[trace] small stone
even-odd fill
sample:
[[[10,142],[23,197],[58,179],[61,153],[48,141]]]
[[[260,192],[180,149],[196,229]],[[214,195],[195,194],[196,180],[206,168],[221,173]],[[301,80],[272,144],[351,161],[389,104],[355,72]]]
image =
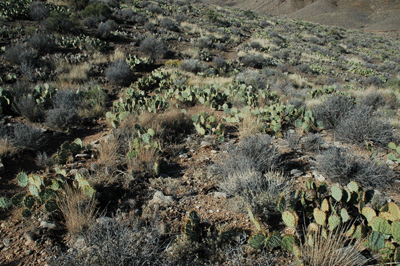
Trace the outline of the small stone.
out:
[[[157,204],[161,206],[169,206],[173,204],[175,202],[172,196],[165,196],[161,191],[157,191],[154,195],[152,200],[150,202],[151,205]]]
[[[86,245],[85,242],[84,238],[81,237],[77,239],[73,245],[73,248],[78,249],[83,249],[85,246]]]
[[[0,173],[4,173],[5,169],[4,164],[2,162],[0,157]]]
[[[215,150],[211,150],[211,153],[214,154],[218,153],[219,152]]]
[[[52,230],[57,230],[61,229],[61,227],[59,223],[54,221],[43,221],[40,223],[40,227],[45,228]]]
[[[316,172],[311,173],[313,174],[313,175],[318,181],[323,182],[327,179],[322,175]]]
[[[213,210],[209,210],[209,214],[210,212],[211,214],[215,212]]]
[[[386,160],[386,164],[390,166],[395,164],[395,162],[391,160]]]
[[[185,154],[181,154],[180,153],[179,158],[184,158],[182,159],[187,158],[188,158],[188,157],[187,153],[183,153]]]
[[[212,146],[212,143],[207,141],[202,141],[200,144],[201,148],[203,148],[207,147]]]
[[[223,192],[214,192],[214,197],[217,198],[227,198],[227,194]]]
[[[75,158],[85,158],[89,157],[89,155],[84,153],[82,154],[77,154],[76,153]]]
[[[4,246],[7,247],[10,245],[11,240],[8,238],[4,238],[3,241]]]
[[[295,177],[298,177],[304,174],[303,173],[301,170],[297,169],[294,169],[290,171],[290,174]]]
[[[24,236],[25,239],[29,241],[33,241],[35,240],[34,237],[35,239],[34,235],[35,236],[33,232],[29,230],[25,232],[23,236]]]

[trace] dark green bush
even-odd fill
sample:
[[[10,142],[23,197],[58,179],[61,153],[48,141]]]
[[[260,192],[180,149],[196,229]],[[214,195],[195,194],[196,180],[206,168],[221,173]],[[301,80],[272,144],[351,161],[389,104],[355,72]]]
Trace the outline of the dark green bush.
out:
[[[104,3],[100,2],[94,2],[86,6],[86,7],[81,13],[81,14],[84,18],[91,17],[98,17],[103,19],[107,19],[111,16],[112,12],[108,5]]]
[[[76,32],[79,28],[79,21],[76,17],[75,15],[69,15],[68,13],[64,12],[55,12],[53,11],[47,19],[45,25],[47,30],[52,31],[56,31],[62,33],[71,33]]]

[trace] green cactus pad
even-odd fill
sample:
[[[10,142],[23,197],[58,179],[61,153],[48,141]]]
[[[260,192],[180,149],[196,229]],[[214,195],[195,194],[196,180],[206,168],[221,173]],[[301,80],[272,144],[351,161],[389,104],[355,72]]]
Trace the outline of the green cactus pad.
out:
[[[344,209],[341,209],[340,214],[342,221],[343,222],[345,223],[346,222],[351,219],[350,218],[350,217],[346,209],[342,208]]]
[[[293,245],[293,249],[292,251],[295,256],[300,260],[302,257],[302,253],[299,247],[295,244]]]
[[[321,204],[321,210],[325,212],[329,212],[330,208],[330,207],[329,203],[327,199],[324,199],[322,203]]]
[[[46,211],[48,212],[52,212],[58,209],[58,207],[57,203],[55,199],[50,199],[47,201],[46,202],[44,206]]]
[[[305,199],[309,201],[314,201],[317,197],[317,192],[314,190],[307,190],[305,195]]]
[[[292,235],[285,235],[282,240],[282,244],[281,244],[283,248],[289,251],[292,251],[294,246],[296,242],[296,237]]]
[[[270,249],[277,248],[275,247],[281,246],[282,240],[280,233],[276,232],[271,232],[267,237],[265,241],[265,246]]]
[[[38,175],[33,174],[29,175],[28,179],[30,184],[33,185],[34,185],[38,188],[39,188],[43,185],[43,181],[41,177]]]
[[[50,199],[54,197],[55,197],[55,191],[51,189],[45,189],[41,191],[40,190],[39,197],[42,203],[45,202]]]
[[[375,210],[370,207],[364,207],[362,210],[362,216],[363,214],[369,223],[372,219],[373,218],[377,216]]]
[[[93,187],[89,186],[86,186],[82,188],[83,191],[87,197],[92,198],[96,192],[96,191]]]
[[[34,206],[36,202],[36,198],[32,195],[27,195],[24,199],[24,206],[29,209],[30,209]]]
[[[248,242],[249,245],[254,248],[260,248],[264,247],[266,240],[267,239],[264,233],[258,233],[256,234],[251,236]]]
[[[25,187],[28,186],[29,182],[29,179],[27,174],[23,172],[20,172],[17,176],[18,183],[21,187]]]
[[[309,224],[308,227],[308,232],[318,232],[319,228],[320,228],[318,224],[313,222]]]
[[[285,211],[286,205],[286,200],[284,196],[281,196],[279,200],[278,199],[278,203],[277,205],[278,211],[282,212],[281,213]]]
[[[12,205],[12,201],[9,199],[5,197],[1,197],[3,198],[0,198],[0,208],[5,209],[7,209],[11,207]]]
[[[19,194],[14,195],[11,200],[13,205],[17,207],[22,207],[23,205],[23,201],[26,195],[27,194],[21,193],[17,193]]]
[[[388,212],[381,212],[379,213],[379,217],[380,217],[388,221],[395,221],[395,220],[392,214]]]
[[[306,182],[305,185],[308,191],[309,190],[316,190],[317,188],[317,187],[313,178],[309,178]]]
[[[352,236],[355,232],[356,226],[353,224],[352,224],[349,229],[348,229],[344,235],[347,239],[348,238],[352,237]]]
[[[388,145],[389,148],[392,149],[396,150],[397,147],[395,143],[394,142],[390,142]]]
[[[385,239],[384,234],[380,233],[382,232],[372,231],[374,232],[371,232],[368,238],[368,244],[365,246],[376,252],[379,252],[380,249],[384,248],[385,244],[384,241]]]
[[[341,189],[337,186],[332,186],[331,188],[331,192],[332,196],[335,200],[339,202],[340,201],[341,201],[343,194],[342,189]]]
[[[23,218],[27,220],[31,218],[30,217],[32,216],[32,211],[28,209],[23,209],[25,210],[22,210],[21,214]]]
[[[60,185],[58,181],[56,180],[52,180],[52,182],[50,186],[50,190],[51,189],[55,191],[59,190],[60,189]]]
[[[249,206],[247,207],[249,218],[250,216],[250,219],[254,224],[258,230],[258,231],[262,231],[262,229],[257,219],[255,218],[253,213],[250,207]]]
[[[39,190],[37,186],[33,184],[32,184],[30,185],[29,186],[29,190],[31,194],[37,197],[39,197]]]
[[[340,217],[339,216],[335,214],[336,215],[331,215],[328,219],[328,227],[331,232],[333,230],[340,225],[341,221]]]
[[[389,214],[390,212],[395,220],[400,220],[400,208],[393,202],[389,202],[388,204],[388,208]]]
[[[395,253],[394,251],[393,261],[396,262],[400,262],[400,248],[396,248]]]
[[[347,186],[351,192],[353,192],[358,193],[359,191],[359,186],[355,181],[351,181]]]
[[[282,219],[286,226],[291,227],[297,227],[299,218],[297,214],[293,211],[286,211],[282,213]]]
[[[392,234],[395,241],[399,244],[400,244],[400,222],[398,221],[396,221],[392,223],[391,228]]]
[[[326,222],[326,213],[321,210],[318,208],[314,208],[313,215],[315,220],[317,224],[324,226]]]
[[[342,190],[343,195],[342,196],[342,201],[347,203],[351,201],[350,200],[352,199],[352,194],[350,190],[346,187]]]

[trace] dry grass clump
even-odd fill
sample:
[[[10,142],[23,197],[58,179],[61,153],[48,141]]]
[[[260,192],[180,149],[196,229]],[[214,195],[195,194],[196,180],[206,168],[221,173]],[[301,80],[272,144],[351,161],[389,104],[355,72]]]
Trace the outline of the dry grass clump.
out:
[[[0,158],[2,158],[6,156],[15,154],[17,151],[17,150],[13,145],[11,140],[7,137],[1,137],[0,140]]]
[[[74,188],[67,185],[64,189],[64,194],[59,201],[58,205],[60,209],[63,214],[65,221],[65,225],[71,235],[77,235],[82,232],[86,229],[90,227],[95,221],[97,213],[95,199],[87,197],[83,190]]]
[[[351,240],[345,237],[346,228],[339,228],[341,229],[330,231],[326,236],[323,234],[321,229],[313,232],[308,232],[311,236],[310,240],[299,248],[301,252],[304,264],[308,266],[362,266],[371,261],[371,259],[366,258],[359,252],[363,250],[363,239],[359,238],[356,240]]]
[[[65,63],[60,63],[57,67],[56,71],[59,73],[57,76],[60,81],[68,84],[73,83],[82,83],[88,80],[88,74],[91,68],[90,64],[86,62],[78,65],[66,63],[64,62]]]
[[[259,119],[255,116],[250,113],[252,112],[244,112],[242,118],[238,125],[239,135],[240,139],[243,139],[251,136],[261,132],[262,130],[263,125]]]

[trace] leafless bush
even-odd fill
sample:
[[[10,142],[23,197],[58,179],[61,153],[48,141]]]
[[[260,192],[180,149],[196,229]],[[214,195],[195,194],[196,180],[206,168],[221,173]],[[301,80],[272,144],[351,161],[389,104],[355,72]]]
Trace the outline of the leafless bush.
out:
[[[31,36],[28,42],[28,45],[32,48],[37,50],[38,51],[47,51],[54,47],[54,40],[53,36],[40,32],[38,32]]]
[[[179,30],[179,24],[175,21],[174,21],[169,18],[165,18],[160,21],[160,26],[169,30],[172,31],[178,32]]]
[[[29,6],[28,13],[31,20],[41,21],[45,19],[50,15],[50,11],[49,10],[43,3],[39,2],[32,2]]]
[[[52,261],[50,265],[64,266],[82,266],[97,265],[101,266],[118,265],[125,266],[154,265],[166,265],[165,245],[162,239],[161,233],[157,230],[155,225],[150,226],[146,226],[139,221],[132,225],[125,222],[119,222],[114,219],[107,219],[105,222],[93,224],[90,229],[84,232],[83,236],[85,247],[80,249],[74,248],[69,252]]]
[[[12,140],[13,146],[20,149],[37,150],[41,148],[45,144],[46,140],[46,139],[43,132],[40,128],[23,123],[18,123],[13,125]]]
[[[107,78],[111,82],[115,84],[126,85],[132,80],[132,76],[133,74],[128,63],[124,60],[117,60],[111,64],[106,70],[105,74]]]
[[[150,60],[154,61],[159,58],[163,56],[165,54],[167,47],[164,42],[160,39],[152,38],[154,37],[150,37],[143,40],[140,45],[139,50],[144,53],[148,56]]]
[[[36,56],[32,49],[29,49],[23,45],[19,44],[13,46],[7,47],[5,52],[4,53],[3,58],[7,61],[11,63],[20,65],[25,62],[31,64],[33,64]]]
[[[322,149],[322,145],[326,142],[323,139],[321,134],[315,134],[309,133],[311,134],[307,134],[307,136],[302,143],[302,147],[304,151],[311,152],[317,152],[321,150]]]
[[[247,70],[244,72],[242,72],[238,74],[234,79],[240,83],[243,83],[249,86],[250,85],[257,89],[265,89],[267,85],[267,80],[265,76],[259,73],[259,71],[253,70]]]
[[[371,106],[360,105],[353,109],[349,111],[339,123],[336,129],[338,139],[351,143],[359,145],[364,145],[368,142],[372,142],[372,144],[383,147],[386,147],[388,143],[394,140],[393,130],[390,124],[378,119],[373,115],[373,111]]]
[[[394,180],[398,175],[386,165],[378,162],[364,159],[360,159],[356,165],[356,172],[354,175],[354,180],[356,181],[364,188],[380,189],[382,191],[386,191],[391,185]]]
[[[33,121],[38,121],[42,116],[43,115],[43,111],[40,106],[38,106],[34,98],[29,96],[24,96],[20,98],[14,103],[14,108],[17,112],[18,113],[30,121],[35,122]]]
[[[112,31],[116,30],[118,26],[118,25],[115,21],[111,20],[108,20],[105,22],[100,23],[98,27],[97,34],[100,38],[107,39],[113,36]]]
[[[313,107],[312,110],[314,116],[317,121],[323,122],[324,129],[330,129],[334,128],[339,124],[341,120],[347,113],[350,110],[354,107],[354,100],[348,97],[341,95],[333,95],[328,98],[320,105]]]
[[[206,71],[208,69],[208,65],[205,63],[197,59],[191,59],[187,60],[184,60],[181,65],[181,68],[186,71],[194,73],[197,73]]]

